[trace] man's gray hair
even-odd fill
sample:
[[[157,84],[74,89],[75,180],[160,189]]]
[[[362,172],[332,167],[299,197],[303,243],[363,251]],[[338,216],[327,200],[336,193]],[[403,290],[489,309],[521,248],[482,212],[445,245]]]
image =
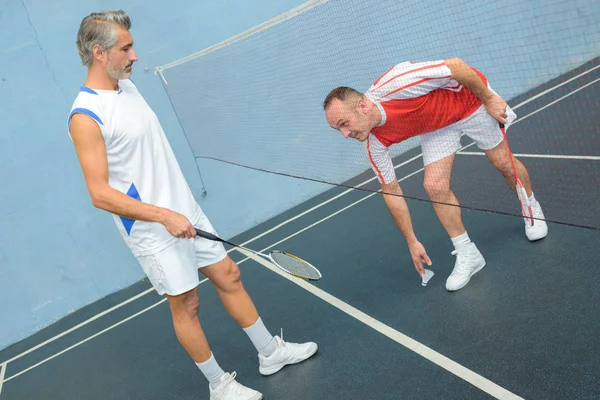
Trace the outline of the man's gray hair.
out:
[[[93,58],[93,46],[98,45],[104,50],[108,51],[115,45],[118,40],[117,30],[115,24],[126,30],[130,30],[131,26],[131,22],[130,18],[126,12],[122,10],[116,11],[106,11],[94,13],[87,16],[82,20],[77,36],[77,46],[81,60],[85,66],[91,66]]]

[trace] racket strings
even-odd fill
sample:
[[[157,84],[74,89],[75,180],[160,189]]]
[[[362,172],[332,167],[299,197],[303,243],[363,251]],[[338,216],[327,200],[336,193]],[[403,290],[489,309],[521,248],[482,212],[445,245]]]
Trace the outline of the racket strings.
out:
[[[321,275],[317,269],[306,261],[287,253],[281,252],[272,252],[270,255],[274,262],[283,269],[294,275],[308,279],[316,280],[321,278]]]

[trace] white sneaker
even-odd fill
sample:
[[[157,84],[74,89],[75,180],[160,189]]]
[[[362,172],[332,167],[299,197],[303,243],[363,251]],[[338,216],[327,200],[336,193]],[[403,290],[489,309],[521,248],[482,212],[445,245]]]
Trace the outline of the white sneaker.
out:
[[[283,332],[280,339],[280,336],[275,336],[277,343],[277,350],[267,358],[259,354],[259,372],[263,375],[271,375],[277,372],[287,365],[301,362],[309,358],[316,353],[318,347],[316,343],[310,342],[300,344],[294,343],[287,343],[283,341]]]
[[[231,373],[233,374],[225,373],[221,380],[219,385],[215,390],[209,384],[210,392],[210,400],[261,400],[263,397],[261,393],[242,385],[235,380],[236,372]]]
[[[547,236],[548,231],[548,227],[540,204],[535,200],[531,205],[534,219],[533,220],[533,226],[531,223],[530,219],[524,218],[526,235],[530,241],[534,241],[539,240]]]
[[[449,291],[455,291],[460,289],[465,286],[473,275],[484,267],[486,263],[482,255],[474,243],[472,242],[459,250],[454,250],[451,254],[457,256],[454,269],[446,282],[446,289]]]

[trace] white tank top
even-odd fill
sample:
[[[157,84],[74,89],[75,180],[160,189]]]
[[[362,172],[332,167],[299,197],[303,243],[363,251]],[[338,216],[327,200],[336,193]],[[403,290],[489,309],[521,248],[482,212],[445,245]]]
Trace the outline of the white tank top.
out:
[[[120,91],[98,90],[82,87],[72,106],[68,119],[69,123],[73,114],[80,113],[88,115],[98,123],[105,141],[108,162],[109,186],[143,202],[175,211],[187,217],[192,224],[196,224],[202,214],[202,210],[194,198],[156,115],[143,98],[131,80],[121,80],[119,83]],[[161,251],[177,240],[159,223],[133,220],[116,215],[112,216],[127,245],[136,256],[148,255]]]

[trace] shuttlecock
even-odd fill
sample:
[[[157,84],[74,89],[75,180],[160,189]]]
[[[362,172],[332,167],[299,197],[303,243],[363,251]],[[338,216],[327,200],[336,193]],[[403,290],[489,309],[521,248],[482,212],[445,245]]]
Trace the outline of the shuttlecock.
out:
[[[427,286],[428,283],[430,279],[434,276],[434,272],[430,270],[426,269],[424,269],[424,272],[422,276],[422,286]]]

